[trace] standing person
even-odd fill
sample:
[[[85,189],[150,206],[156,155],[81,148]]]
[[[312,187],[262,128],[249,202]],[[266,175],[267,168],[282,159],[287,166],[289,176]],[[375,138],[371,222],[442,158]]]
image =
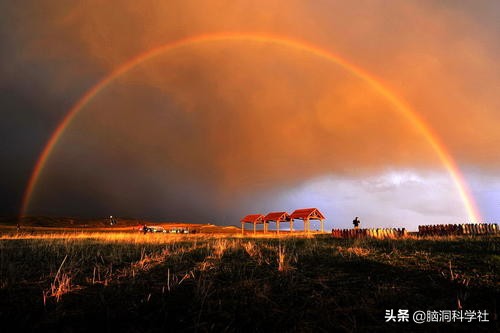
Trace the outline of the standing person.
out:
[[[355,218],[352,222],[354,226],[354,229],[359,229],[359,226],[360,222],[359,217],[355,217]]]

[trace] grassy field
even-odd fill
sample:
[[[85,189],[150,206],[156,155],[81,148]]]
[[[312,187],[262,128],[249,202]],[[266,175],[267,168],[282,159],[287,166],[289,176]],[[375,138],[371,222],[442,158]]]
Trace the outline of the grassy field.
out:
[[[381,240],[363,239],[349,240],[333,239],[327,235],[306,236],[258,237],[234,235],[165,235],[116,232],[52,232],[20,234],[10,231],[0,236],[0,323],[4,328],[10,326],[20,330],[77,332],[90,330],[131,332],[182,331],[301,331],[367,331],[499,331],[498,315],[500,251],[500,237]],[[487,310],[490,314],[490,323],[426,323],[419,325],[408,323],[385,323],[384,314],[386,309],[433,310],[454,310],[460,307],[473,310]]]

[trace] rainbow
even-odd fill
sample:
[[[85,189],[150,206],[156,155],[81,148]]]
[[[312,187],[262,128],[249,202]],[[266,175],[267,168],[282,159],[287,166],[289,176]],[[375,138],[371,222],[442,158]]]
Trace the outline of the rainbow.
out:
[[[272,44],[310,53],[340,66],[363,81],[392,104],[398,112],[402,114],[425,138],[437,155],[452,179],[468,215],[469,221],[481,221],[480,215],[474,200],[469,191],[463,176],[455,162],[438,138],[417,114],[405,103],[375,78],[356,66],[322,48],[308,43],[279,36],[255,34],[251,33],[214,33],[185,38],[151,49],[132,58],[122,64],[102,79],[85,93],[69,111],[54,131],[37,160],[24,194],[21,209],[21,216],[25,215],[29,206],[40,176],[44,169],[45,165],[58,141],[74,118],[90,101],[117,78],[141,63],[166,52],[185,47],[203,43],[237,41]]]

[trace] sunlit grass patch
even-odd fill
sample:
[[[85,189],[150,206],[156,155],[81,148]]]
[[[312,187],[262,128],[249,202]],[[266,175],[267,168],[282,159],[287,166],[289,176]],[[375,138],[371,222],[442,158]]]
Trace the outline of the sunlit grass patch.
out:
[[[386,306],[407,306],[450,307],[491,306],[493,297],[499,293],[498,258],[499,238],[410,239],[334,239],[326,235],[307,237],[298,234],[276,237],[243,237],[239,235],[180,235],[128,233],[64,233],[6,236],[0,238],[0,292],[4,296],[2,305],[8,312],[12,305],[37,304],[57,320],[66,318],[72,311],[83,311],[99,317],[98,310],[124,316],[122,320],[130,324],[129,313],[149,313],[156,318],[168,317],[171,325],[181,319],[201,327],[232,328],[240,331],[257,324],[250,317],[275,318],[262,323],[261,330],[287,330],[333,329],[332,323],[341,323],[347,328],[352,328],[349,323],[355,320],[360,324],[360,312],[369,327],[376,327],[380,309]],[[291,320],[286,314],[299,311],[305,315],[301,322]],[[38,308],[34,306],[25,310],[33,317]],[[19,318],[21,312],[9,312],[11,316]]]

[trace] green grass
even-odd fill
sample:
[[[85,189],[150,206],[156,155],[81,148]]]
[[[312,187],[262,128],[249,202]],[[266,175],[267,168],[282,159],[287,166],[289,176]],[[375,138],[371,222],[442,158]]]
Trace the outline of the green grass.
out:
[[[456,310],[459,302],[464,309],[487,310],[496,317],[499,295],[500,237],[384,240],[364,239],[351,240],[333,239],[326,235],[308,238],[292,237],[275,238],[207,237],[190,237],[159,235],[117,235],[88,233],[36,238],[19,236],[0,238],[0,323],[14,323],[21,330],[49,330],[86,331],[92,329],[131,332],[176,330],[185,331],[367,331],[411,331],[421,329],[425,331],[493,331],[499,328],[497,319],[490,323],[426,324],[419,326],[404,323],[386,324],[384,319],[385,309],[436,310]]]

